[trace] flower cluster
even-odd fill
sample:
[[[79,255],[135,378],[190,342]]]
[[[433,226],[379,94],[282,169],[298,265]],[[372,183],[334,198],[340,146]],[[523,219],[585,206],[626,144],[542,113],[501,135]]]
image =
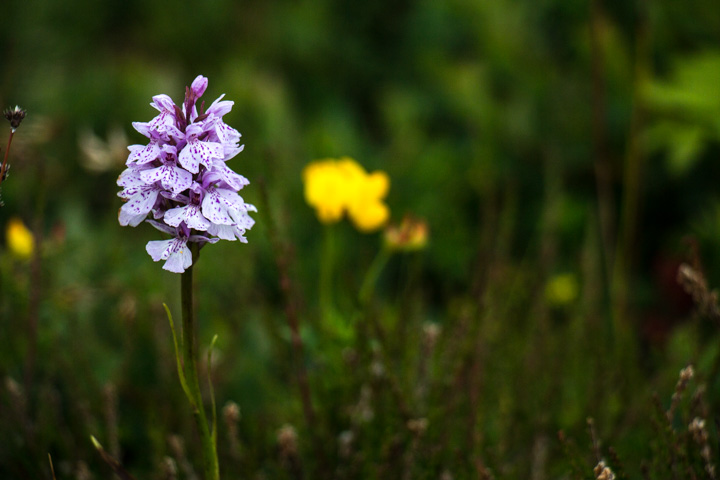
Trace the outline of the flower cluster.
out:
[[[223,100],[223,94],[206,109],[203,101],[198,108],[197,102],[207,88],[208,79],[199,75],[186,90],[184,103],[179,108],[168,95],[155,95],[151,104],[160,113],[148,123],[133,122],[133,127],[150,141],[145,145],[131,145],[126,169],[119,177],[117,182],[123,189],[117,194],[126,202],[119,211],[119,221],[122,226],[137,226],[151,214],[153,219],[147,221],[158,229],[171,235],[172,239],[148,242],[146,249],[154,261],[166,260],[163,269],[182,274],[193,262],[188,242],[214,243],[221,239],[246,242],[245,233],[255,222],[247,213],[256,210],[254,206],[244,202],[237,192],[250,182],[226,166],[226,162],[242,151],[243,146],[239,145],[240,133],[223,122],[222,117],[231,110],[234,102]]]
[[[13,108],[8,108],[4,110],[3,114],[10,123],[13,134],[14,133],[26,115],[26,111],[18,106],[17,105]]]
[[[338,160],[328,159],[313,162],[306,166],[302,174],[305,187],[305,198],[308,204],[315,208],[320,222],[328,224],[340,221],[346,212],[358,231],[371,232],[383,226],[388,220],[390,213],[388,207],[382,201],[387,194],[390,182],[386,172],[378,171],[368,174],[363,167],[352,159],[345,157]]]

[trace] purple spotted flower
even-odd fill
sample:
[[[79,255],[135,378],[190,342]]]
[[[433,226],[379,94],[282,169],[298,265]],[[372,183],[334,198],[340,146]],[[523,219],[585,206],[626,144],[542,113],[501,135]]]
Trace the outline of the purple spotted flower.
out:
[[[119,212],[119,223],[124,226],[136,226],[146,220],[156,228],[170,235],[170,239],[149,242],[145,248],[154,261],[165,260],[163,268],[172,272],[182,273],[193,263],[189,243],[214,243],[221,239],[246,243],[245,233],[255,222],[247,213],[256,210],[254,206],[246,203],[237,192],[250,182],[227,166],[226,162],[242,151],[239,132],[223,122],[223,116],[231,110],[233,103],[220,97],[205,110],[205,103],[196,104],[207,88],[208,79],[199,75],[186,90],[185,101],[178,107],[168,95],[156,95],[150,105],[160,113],[148,123],[134,122],[133,127],[148,140],[146,145],[130,145],[127,166],[116,182],[122,189],[118,194],[125,202]]]

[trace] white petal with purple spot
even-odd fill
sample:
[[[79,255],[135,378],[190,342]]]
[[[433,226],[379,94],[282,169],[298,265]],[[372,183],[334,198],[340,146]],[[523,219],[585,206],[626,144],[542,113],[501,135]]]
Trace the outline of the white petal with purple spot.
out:
[[[164,256],[166,251],[170,249],[175,239],[171,239],[169,240],[165,240],[151,241],[147,243],[146,248],[147,253],[151,256],[154,261],[158,261],[168,258]]]
[[[147,213],[134,214],[127,211],[122,208],[119,211],[118,216],[120,225],[125,226],[130,226],[135,227],[141,223],[147,217]]]
[[[145,188],[141,188],[135,195],[131,197],[128,201],[122,208],[124,210],[129,214],[136,215],[149,213],[154,206],[160,190],[152,186],[146,186]]]
[[[210,227],[210,222],[202,215],[199,205],[185,205],[187,206],[174,208],[167,211],[164,218],[165,223],[172,226],[177,227],[184,221],[188,228],[198,230],[205,231]]]
[[[229,225],[233,223],[233,220],[228,213],[226,204],[220,200],[219,196],[208,193],[203,199],[202,206],[202,214],[213,223],[220,224]]]
[[[179,162],[184,168],[193,173],[199,172],[199,164],[203,164],[207,168],[211,167],[213,159],[219,159],[223,158],[223,148],[221,144],[213,142],[205,142],[194,139],[189,139],[188,143],[179,155]]]

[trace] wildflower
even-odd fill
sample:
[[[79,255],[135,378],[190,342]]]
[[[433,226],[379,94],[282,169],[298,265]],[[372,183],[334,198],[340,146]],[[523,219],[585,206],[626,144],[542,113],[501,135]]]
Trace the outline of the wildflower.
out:
[[[328,224],[340,221],[346,209],[348,201],[347,189],[343,188],[343,180],[352,181],[352,178],[343,179],[333,160],[327,160],[310,163],[303,171],[303,178],[305,185],[305,198],[307,203],[315,208],[320,222]]]
[[[132,127],[148,139],[147,145],[131,145],[126,163],[127,168],[119,177],[117,183],[123,189],[117,194],[126,202],[119,211],[119,223],[124,226],[136,226],[145,220],[158,229],[171,235],[171,240],[150,241],[145,248],[154,261],[165,261],[163,268],[172,272],[182,273],[193,264],[189,243],[214,243],[222,239],[246,243],[245,232],[255,224],[248,212],[257,210],[236,193],[250,182],[225,164],[244,149],[239,143],[241,134],[221,120],[235,103],[219,97],[206,111],[204,101],[198,107],[197,102],[207,88],[208,80],[200,74],[187,89],[183,104],[179,108],[168,95],[156,95],[150,105],[160,113],[148,123],[135,122]],[[153,220],[146,219],[151,213]]]
[[[14,133],[26,115],[26,111],[22,109],[17,105],[13,108],[6,109],[3,113],[5,117],[10,123],[13,134]]]
[[[6,229],[6,240],[9,250],[13,255],[22,259],[27,259],[31,257],[35,246],[34,238],[31,232],[19,218],[14,217],[9,220]]]
[[[345,157],[337,160],[328,159],[311,162],[303,171],[304,190],[306,202],[315,209],[319,220],[326,224],[337,223],[346,213],[358,230],[365,232],[374,231],[387,222],[390,213],[388,207],[382,201],[386,196],[389,189],[389,178],[385,172],[378,171],[368,174],[365,169],[351,158]]]
[[[405,216],[399,225],[391,225],[386,228],[384,234],[384,240],[385,244],[390,250],[407,252],[421,250],[427,245],[428,237],[428,227],[426,222],[409,216]]]

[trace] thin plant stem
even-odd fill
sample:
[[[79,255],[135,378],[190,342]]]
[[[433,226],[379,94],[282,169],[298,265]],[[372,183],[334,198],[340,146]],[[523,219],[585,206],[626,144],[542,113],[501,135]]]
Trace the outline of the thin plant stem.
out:
[[[643,175],[646,157],[641,144],[640,138],[645,116],[645,108],[640,90],[647,82],[651,72],[650,29],[648,14],[648,0],[644,0],[638,3],[638,18],[635,30],[635,46],[636,52],[634,70],[631,118],[630,122],[623,180],[623,194],[617,243],[615,250],[611,297],[613,312],[613,332],[618,348],[622,350],[627,349],[627,337],[631,334],[627,316],[631,278],[633,267],[633,253],[638,241],[638,219],[641,212],[643,189]]]
[[[34,241],[34,248],[32,256],[30,275],[31,281],[29,296],[27,331],[28,348],[24,376],[25,388],[28,393],[34,391],[33,385],[37,350],[40,306],[42,299],[42,260],[44,212],[47,185],[45,172],[41,168],[37,168],[37,191],[35,209],[35,214],[32,225],[32,234]]]
[[[610,278],[614,259],[615,217],[615,206],[612,190],[612,181],[613,173],[608,151],[606,107],[605,50],[602,42],[603,14],[602,0],[590,0],[590,28],[592,75],[592,132],[594,165],[599,223],[602,242],[602,250],[605,262],[606,276]]]
[[[11,133],[10,133],[2,164],[0,167],[0,185],[4,179],[6,170],[7,161],[11,144],[14,134],[15,130],[11,128]]]
[[[198,247],[196,243],[192,243],[191,248],[193,259],[193,264],[181,274],[182,333],[182,352],[184,376],[187,388],[186,393],[193,409],[193,414],[197,424],[201,440],[203,455],[205,476],[206,480],[219,480],[219,469],[215,437],[215,432],[210,432],[203,404],[198,373],[198,354],[196,325],[194,316],[193,293],[193,268],[198,256]]]
[[[325,229],[321,267],[319,280],[320,300],[321,311],[323,320],[327,321],[333,310],[332,288],[335,254],[335,232],[333,227],[329,225]]]
[[[361,286],[358,297],[361,304],[365,305],[371,298],[380,275],[391,255],[391,250],[384,246],[379,251],[367,271]]]

